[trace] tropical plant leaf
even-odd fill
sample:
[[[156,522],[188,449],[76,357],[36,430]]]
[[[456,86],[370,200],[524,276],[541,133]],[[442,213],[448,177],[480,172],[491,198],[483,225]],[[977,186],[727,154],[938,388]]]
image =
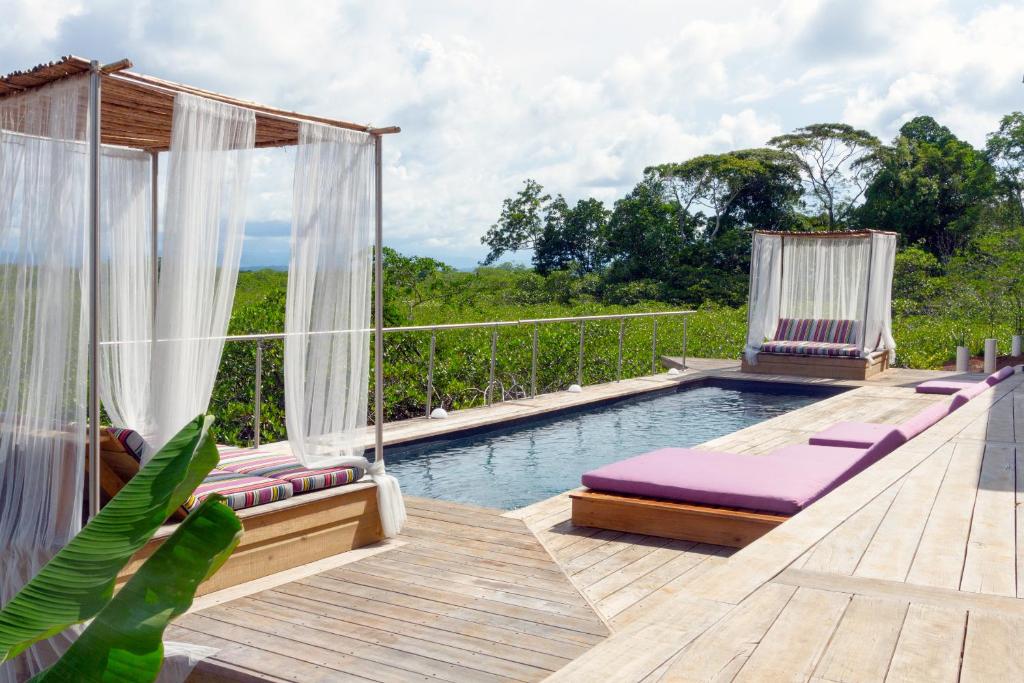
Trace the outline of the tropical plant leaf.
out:
[[[40,682],[80,680],[135,683],[155,680],[163,661],[163,632],[171,621],[189,609],[197,586],[219,569],[238,544],[243,529],[240,520],[219,495],[212,495],[187,517],[100,612],[55,665],[31,679]]]
[[[213,417],[199,416],[176,434],[67,545],[58,552],[44,567],[0,612],[0,662],[13,658],[32,644],[56,634],[69,626],[93,617],[110,601],[118,573],[219,461],[216,446],[208,432]]]

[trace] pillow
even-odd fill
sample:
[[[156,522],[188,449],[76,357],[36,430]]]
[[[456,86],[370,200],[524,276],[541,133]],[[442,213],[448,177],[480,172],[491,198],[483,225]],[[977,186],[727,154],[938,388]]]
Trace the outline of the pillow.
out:
[[[139,433],[131,429],[111,427],[107,429],[109,435],[121,445],[125,452],[134,458],[136,462],[141,463],[142,458],[148,447],[147,443]]]

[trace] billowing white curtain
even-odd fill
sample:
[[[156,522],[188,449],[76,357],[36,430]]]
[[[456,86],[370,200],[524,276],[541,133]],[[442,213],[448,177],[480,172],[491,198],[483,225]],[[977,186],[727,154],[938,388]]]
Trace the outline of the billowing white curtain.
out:
[[[99,308],[100,342],[99,388],[103,405],[112,425],[132,428],[148,440],[153,439],[155,428],[150,402],[150,382],[153,323],[153,276],[151,221],[151,156],[143,151],[104,147],[101,155],[100,214],[101,238],[100,304]]]
[[[872,233],[872,254],[866,318],[864,325],[864,337],[861,345],[866,354],[878,349],[887,349],[889,353],[889,360],[894,361],[896,347],[892,332],[891,310],[892,288],[894,264],[897,247],[897,238],[896,234]]]
[[[165,198],[163,242],[159,276],[155,332],[158,340],[152,350],[151,413],[156,430],[148,448],[151,453],[163,446],[183,425],[207,409],[217,374],[232,307],[243,241],[246,197],[255,138],[255,116],[254,111],[179,92],[175,99]]]
[[[750,285],[748,309],[748,330],[747,341],[744,352],[748,363],[756,363],[756,357],[762,343],[773,333],[778,320],[779,303],[781,292],[781,271],[782,241],[780,236],[756,233],[752,242]]]
[[[84,485],[83,476],[86,436],[87,336],[88,317],[85,201],[88,175],[86,146],[87,77],[71,77],[52,85],[0,101],[0,379],[0,605],[5,604],[80,528]],[[68,641],[66,635],[59,635],[30,649],[16,660],[0,666],[0,682],[23,680],[53,661]]]
[[[378,486],[378,501],[385,535],[398,535],[406,515],[397,480],[386,474],[383,461],[368,462],[353,446],[366,428],[370,341],[375,186],[374,141],[370,135],[318,124],[300,122],[293,188],[293,217],[285,328],[286,336],[284,361],[286,422],[290,446],[298,459],[309,468],[354,465],[365,469]]]
[[[895,346],[891,331],[891,291],[896,239],[895,235],[873,232],[866,235],[843,237],[755,233],[752,249],[747,341],[744,353],[748,362],[754,363],[761,344],[772,335],[780,318],[843,319],[856,321],[856,335],[863,357],[879,349],[893,350]]]

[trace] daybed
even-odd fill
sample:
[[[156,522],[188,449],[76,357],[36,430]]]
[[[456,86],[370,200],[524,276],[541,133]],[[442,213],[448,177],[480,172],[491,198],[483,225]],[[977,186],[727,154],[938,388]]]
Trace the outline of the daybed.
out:
[[[221,570],[199,587],[199,595],[248,581],[373,543],[384,538],[377,501],[376,485],[363,479],[364,471],[357,467],[336,467],[313,470],[305,468],[292,456],[261,449],[247,449],[219,446],[220,462],[174,516],[119,574],[118,585],[126,581],[173,530],[175,524],[212,492],[224,495],[229,506],[238,511],[244,525],[243,537],[238,547]],[[138,471],[144,442],[136,432],[126,429],[108,429],[101,439],[101,483],[105,497],[112,497]]]
[[[571,493],[573,524],[686,540],[740,547],[749,543],[808,506],[1013,373],[1013,369],[1005,369],[959,391],[949,402],[935,403],[899,425],[840,422],[812,436],[807,444],[789,445],[762,457],[682,448],[665,448],[607,465],[582,475],[583,490]]]
[[[863,380],[887,370],[895,347],[891,331],[891,286],[896,240],[894,233],[867,230],[854,232],[808,233],[777,233],[756,231],[752,242],[747,340],[741,368],[745,372]]]

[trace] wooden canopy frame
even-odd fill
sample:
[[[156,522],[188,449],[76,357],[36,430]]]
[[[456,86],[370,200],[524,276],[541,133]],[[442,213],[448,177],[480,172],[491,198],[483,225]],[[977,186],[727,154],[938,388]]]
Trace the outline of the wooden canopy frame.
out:
[[[262,148],[297,145],[299,122],[306,121],[378,135],[401,132],[397,126],[378,127],[284,110],[131,71],[132,62],[126,58],[97,68],[103,93],[100,101],[101,143],[158,152],[169,150],[170,144],[174,96],[178,93],[187,93],[253,110],[256,117],[256,147]],[[38,88],[66,77],[90,73],[95,67],[90,60],[71,55],[54,62],[0,77],[0,99]]]

